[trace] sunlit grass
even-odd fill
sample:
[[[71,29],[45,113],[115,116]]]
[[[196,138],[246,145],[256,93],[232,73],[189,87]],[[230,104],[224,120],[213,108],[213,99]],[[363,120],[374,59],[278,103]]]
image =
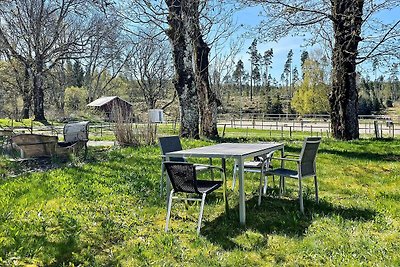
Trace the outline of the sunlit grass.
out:
[[[315,204],[312,178],[305,181],[305,215],[299,214],[296,181],[287,181],[287,193],[282,197],[278,197],[276,189],[271,189],[258,208],[257,197],[258,175],[246,175],[246,195],[247,223],[245,227],[239,225],[237,188],[233,191],[229,190],[230,212],[225,215],[221,191],[209,196],[205,209],[202,234],[199,238],[195,231],[199,209],[197,205],[178,203],[173,207],[170,233],[164,233],[165,217],[165,196],[159,199],[160,152],[157,145],[144,147],[106,150],[91,148],[88,160],[84,165],[79,162],[46,172],[26,174],[16,177],[10,177],[6,174],[18,165],[0,159],[0,175],[5,174],[0,183],[0,265],[73,266],[266,266],[274,265],[373,266],[398,266],[400,262],[399,250],[400,244],[400,140],[338,142],[330,139],[323,139],[318,156],[317,163],[321,203]],[[285,139],[285,150],[295,153],[300,151],[302,136],[295,140]],[[269,141],[268,136],[246,138],[244,134],[242,139],[229,138],[217,141],[226,142],[249,141]],[[207,145],[213,141],[184,140],[182,145],[186,148]],[[232,161],[228,161],[229,172],[228,189],[232,181]]]

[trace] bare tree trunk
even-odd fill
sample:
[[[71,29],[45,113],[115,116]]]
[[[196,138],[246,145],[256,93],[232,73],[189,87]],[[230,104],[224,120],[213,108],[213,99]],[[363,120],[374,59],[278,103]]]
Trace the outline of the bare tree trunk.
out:
[[[199,138],[199,112],[198,97],[195,85],[192,63],[192,49],[185,40],[189,40],[187,32],[185,30],[184,15],[182,11],[182,2],[179,0],[165,0],[169,10],[168,22],[169,26],[167,33],[173,48],[173,55],[175,71],[174,86],[179,98],[181,113],[181,128],[180,132],[181,136],[186,137]]]
[[[30,116],[30,112],[32,101],[32,94],[30,85],[31,71],[30,67],[25,65],[24,68],[24,75],[21,87],[22,97],[23,101],[22,118],[27,120]]]
[[[193,45],[194,66],[196,81],[197,92],[198,92],[200,103],[200,120],[201,134],[209,138],[218,137],[217,122],[217,108],[219,104],[217,96],[210,86],[209,77],[209,55],[210,49],[208,45],[204,40],[200,29],[199,12],[199,0],[191,0],[186,5],[186,13],[189,18],[189,26],[191,38]]]
[[[43,61],[41,60],[36,61],[36,66],[33,75],[33,93],[34,113],[35,119],[36,121],[47,122],[44,112],[44,101],[43,80],[43,75],[44,77],[43,68]]]
[[[338,139],[345,140],[359,139],[358,112],[358,92],[356,84],[356,60],[358,48],[358,44],[361,40],[360,36],[362,21],[362,10],[364,1],[356,1],[332,0],[332,12],[334,19],[334,31],[335,43],[333,51],[332,64],[333,68],[332,92],[330,96],[331,118],[333,136]]]

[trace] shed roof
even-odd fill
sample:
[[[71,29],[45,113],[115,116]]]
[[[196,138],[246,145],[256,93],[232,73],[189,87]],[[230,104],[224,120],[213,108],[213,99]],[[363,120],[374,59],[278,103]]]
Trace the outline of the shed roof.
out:
[[[118,99],[132,106],[132,104],[130,102],[126,101],[121,98],[117,96],[108,96],[106,97],[102,97],[98,99],[95,100],[87,105],[88,106],[96,107],[100,107],[111,102],[116,99]]]

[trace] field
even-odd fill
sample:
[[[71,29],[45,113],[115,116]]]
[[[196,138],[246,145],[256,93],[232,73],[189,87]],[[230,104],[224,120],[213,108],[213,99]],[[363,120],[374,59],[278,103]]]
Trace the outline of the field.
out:
[[[0,239],[0,266],[242,266],[269,266],[273,265],[304,266],[400,266],[400,260],[400,163],[400,140],[362,140],[350,142],[340,142],[325,138],[321,145],[317,161],[321,200],[319,204],[314,203],[314,191],[312,179],[306,180],[305,199],[305,215],[299,213],[295,181],[288,181],[286,195],[278,198],[276,188],[271,188],[259,207],[257,203],[257,175],[246,174],[247,222],[245,227],[238,225],[238,189],[228,191],[230,210],[225,215],[221,190],[209,197],[206,205],[201,236],[195,234],[199,206],[194,204],[177,203],[173,206],[171,231],[167,233],[163,231],[165,223],[165,195],[159,198],[160,152],[157,145],[123,149],[91,148],[86,162],[51,162],[56,168],[38,172],[21,173],[19,165],[0,157]],[[217,142],[233,142],[271,140],[268,135],[247,133],[238,131]],[[295,140],[284,139],[285,149],[290,152],[299,152],[301,141],[301,136]],[[185,148],[207,145],[218,141],[206,141],[182,140]],[[232,181],[232,162],[228,161],[228,188]]]

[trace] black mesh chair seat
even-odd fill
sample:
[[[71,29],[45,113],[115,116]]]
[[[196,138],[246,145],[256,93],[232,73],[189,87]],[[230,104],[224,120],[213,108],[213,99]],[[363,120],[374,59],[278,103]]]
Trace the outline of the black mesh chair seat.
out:
[[[197,178],[196,171],[196,167],[194,164],[183,162],[174,162],[170,161],[164,163],[168,176],[173,188],[170,193],[169,198],[165,232],[168,231],[168,225],[170,217],[172,201],[174,199],[182,199],[194,201],[201,201],[201,205],[198,226],[197,231],[198,235],[200,232],[203,209],[206,195],[214,191],[222,186],[225,179],[225,173],[221,168],[217,168],[221,171],[221,176],[223,181],[199,180]],[[173,196],[174,193],[189,193],[201,195],[201,198],[182,198]],[[226,202],[226,193],[224,189],[224,196]]]
[[[298,179],[298,172],[294,170],[286,169],[282,168],[278,168],[273,170],[268,171],[268,174],[273,174],[273,175],[289,177],[291,178]]]
[[[215,181],[201,180],[197,180],[197,189],[200,193],[204,193],[208,194],[221,187],[223,183],[221,182],[223,181]]]

